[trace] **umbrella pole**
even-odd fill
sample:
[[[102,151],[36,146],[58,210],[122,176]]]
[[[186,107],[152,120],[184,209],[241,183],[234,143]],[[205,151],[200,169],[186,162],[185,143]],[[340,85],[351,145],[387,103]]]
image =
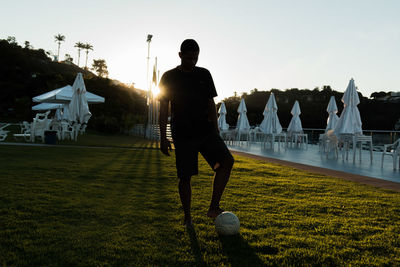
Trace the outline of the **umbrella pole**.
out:
[[[149,82],[149,70],[150,50],[150,45],[152,37],[152,35],[148,34],[147,39],[148,46],[147,63],[147,72],[146,81],[148,88],[148,105],[149,103],[148,110],[148,126],[146,132],[146,134],[147,138],[152,139],[152,120],[151,122],[152,116],[152,102],[151,85]]]

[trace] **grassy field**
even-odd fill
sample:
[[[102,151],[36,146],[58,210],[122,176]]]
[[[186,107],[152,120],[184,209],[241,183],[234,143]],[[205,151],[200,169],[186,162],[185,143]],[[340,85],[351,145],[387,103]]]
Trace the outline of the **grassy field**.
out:
[[[0,146],[0,265],[55,266],[63,265],[82,266],[118,265],[122,266],[165,265],[215,265],[250,266],[273,265],[310,265],[314,266],[337,265],[400,265],[400,193],[376,188],[237,156],[232,176],[222,201],[222,207],[237,214],[241,222],[241,231],[238,236],[222,237],[216,234],[212,220],[206,217],[212,186],[212,173],[204,161],[200,160],[199,176],[193,177],[193,212],[195,227],[191,232],[181,225],[183,218],[178,195],[174,157],[165,157],[155,148],[155,144],[129,137],[88,135],[79,144],[96,146],[100,144],[112,146],[112,148]]]

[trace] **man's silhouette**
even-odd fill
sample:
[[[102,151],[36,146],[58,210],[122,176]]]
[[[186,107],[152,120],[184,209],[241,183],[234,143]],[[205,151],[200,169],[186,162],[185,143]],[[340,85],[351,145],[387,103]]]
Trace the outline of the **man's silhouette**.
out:
[[[168,117],[169,105],[171,103],[171,126],[172,136],[175,148],[177,174],[179,179],[179,192],[184,212],[184,223],[187,227],[192,225],[190,209],[191,205],[191,176],[198,174],[198,153],[200,152],[210,166],[215,172],[212,197],[207,216],[214,218],[223,211],[219,205],[222,194],[229,179],[234,160],[219,134],[215,103],[213,99],[217,94],[211,74],[207,69],[196,66],[200,49],[196,41],[188,38],[181,45],[179,55],[181,62],[179,66],[164,73],[160,82],[160,114],[161,150],[163,154],[169,155],[168,150],[171,146],[166,137],[166,126]]]

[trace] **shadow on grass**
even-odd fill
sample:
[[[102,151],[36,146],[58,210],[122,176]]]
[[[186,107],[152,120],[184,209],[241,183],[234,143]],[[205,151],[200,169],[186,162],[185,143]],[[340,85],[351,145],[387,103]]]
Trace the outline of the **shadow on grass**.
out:
[[[200,247],[198,241],[196,232],[194,228],[185,228],[187,229],[187,233],[189,237],[190,241],[191,249],[196,261],[196,266],[207,266],[207,265],[204,261],[203,256],[201,252]]]
[[[106,170],[112,165],[116,162],[120,160],[123,156],[123,154],[121,153],[115,156],[111,157],[108,158],[108,160],[100,161],[90,169],[89,169],[84,173],[87,174],[85,177],[97,178],[99,174],[104,173],[105,169]]]
[[[222,245],[222,249],[224,253],[227,257],[232,266],[263,266],[265,265],[262,261],[257,255],[254,248],[249,245],[240,234],[230,236],[224,236],[220,235],[219,238]]]

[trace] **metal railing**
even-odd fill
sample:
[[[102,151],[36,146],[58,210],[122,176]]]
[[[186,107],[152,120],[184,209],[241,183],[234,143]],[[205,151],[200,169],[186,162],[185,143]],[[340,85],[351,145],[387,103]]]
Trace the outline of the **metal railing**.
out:
[[[374,145],[381,145],[385,144],[394,143],[399,137],[400,139],[400,131],[390,130],[363,130],[363,134],[372,136],[373,141]],[[308,134],[309,140],[309,142],[314,143],[318,143],[319,138],[319,134],[325,133],[325,129],[317,128],[303,128],[304,133]]]
[[[366,135],[371,135],[372,137],[374,146],[381,146],[384,144],[389,144],[394,143],[399,137],[400,139],[400,131],[390,130],[363,130],[363,134]],[[303,132],[307,134],[308,136],[308,142],[312,144],[317,144],[319,141],[319,135],[325,133],[325,128],[303,128]],[[229,130],[234,130],[236,126],[230,126]],[[284,128],[281,130],[286,131],[287,129],[288,128]]]

